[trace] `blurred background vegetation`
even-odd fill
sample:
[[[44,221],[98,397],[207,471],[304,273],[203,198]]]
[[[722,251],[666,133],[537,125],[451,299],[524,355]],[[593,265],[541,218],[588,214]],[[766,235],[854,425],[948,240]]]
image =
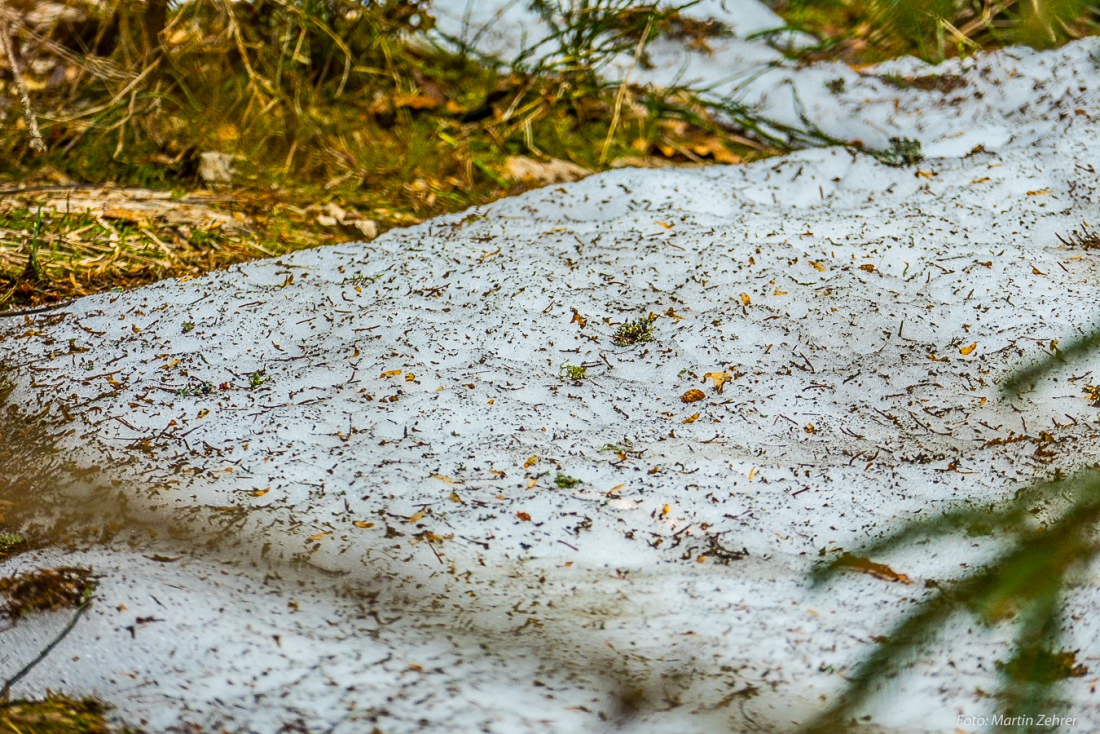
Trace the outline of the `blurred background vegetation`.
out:
[[[739,163],[782,152],[787,145],[754,125],[751,110],[715,109],[684,88],[659,89],[608,82],[600,72],[616,56],[633,54],[644,65],[647,44],[666,36],[701,50],[732,31],[716,20],[691,16],[692,2],[637,2],[630,0],[529,0],[551,29],[549,37],[506,66],[436,32],[429,0],[10,0],[0,10],[0,309],[33,306],[91,292],[196,274],[244,260],[329,242],[359,239],[540,185],[568,181],[608,167]],[[831,58],[859,64],[910,53],[932,61],[1013,43],[1047,46],[1096,31],[1096,3],[1083,0],[783,0],[773,5],[788,25],[818,40],[788,55],[802,62]]]
[[[583,12],[557,12],[544,2],[541,8],[558,29],[551,40],[562,48],[554,63],[504,66],[428,34],[434,24],[428,4],[414,0],[257,0],[245,3],[215,0],[164,1],[21,0],[0,7],[21,75],[2,68],[5,109],[0,126],[0,180],[8,182],[0,212],[0,307],[27,306],[112,287],[128,287],[164,277],[192,275],[237,261],[327,242],[368,239],[385,230],[545,184],[569,181],[609,166],[732,163],[772,154],[772,147],[720,124],[684,90],[621,89],[602,80],[598,69],[623,48],[640,48],[661,34],[692,35],[701,42],[724,28],[690,25],[673,7],[600,0]],[[23,115],[18,79],[24,81],[35,115]]]
[[[1021,43],[1037,48],[1050,48],[1076,38],[1096,34],[1100,20],[1100,4],[1092,0],[820,0],[782,0],[775,8],[787,20],[789,27],[807,32],[819,39],[819,46],[800,52],[805,60],[840,59],[856,63],[872,63],[905,55],[913,55],[933,63],[949,58]]]

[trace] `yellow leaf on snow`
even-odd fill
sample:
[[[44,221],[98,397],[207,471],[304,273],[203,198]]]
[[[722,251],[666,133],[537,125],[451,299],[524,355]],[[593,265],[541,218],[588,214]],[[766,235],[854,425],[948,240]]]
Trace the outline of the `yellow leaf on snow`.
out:
[[[454,479],[448,476],[439,474],[432,474],[431,477],[441,480],[448,483],[453,484],[458,483]]]
[[[977,347],[977,343],[973,343],[967,346],[961,347],[959,351],[963,356],[967,356],[974,352]]]
[[[751,297],[746,293],[742,292],[740,295],[740,299],[742,303],[746,306],[751,305]]]
[[[354,521],[353,524],[355,527],[367,529],[374,527],[374,522],[358,521]]]
[[[536,456],[531,456],[523,464],[524,468],[529,468],[539,463],[540,458]]]
[[[700,413],[697,412],[691,416],[682,420],[682,423],[686,424],[690,424],[695,422],[700,417]]]
[[[387,378],[392,377],[398,375],[402,373],[402,369],[398,369],[394,370],[390,370],[386,371],[381,374],[381,378]]]
[[[1035,190],[1026,192],[1028,196],[1034,196],[1047,195],[1053,192],[1050,188],[1045,188],[1043,189]]]
[[[827,267],[823,264],[819,262],[815,261],[809,261],[810,265],[820,272],[823,272],[827,270]]]
[[[408,523],[415,523],[421,520],[426,514],[426,509],[422,509],[413,515],[409,517],[406,521]]]
[[[731,374],[727,372],[708,372],[703,377],[704,381],[708,379],[713,381],[717,392],[721,393],[726,382],[733,379]]]

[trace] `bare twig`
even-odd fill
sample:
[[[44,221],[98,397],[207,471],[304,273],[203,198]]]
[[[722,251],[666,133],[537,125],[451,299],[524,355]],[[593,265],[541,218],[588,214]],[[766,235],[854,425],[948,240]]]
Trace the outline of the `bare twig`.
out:
[[[605,162],[608,150],[619,121],[622,105],[628,86],[631,73],[638,64],[646,44],[648,43],[653,24],[652,18],[647,24],[637,45],[631,65],[625,73],[619,87],[615,102],[611,123],[601,151],[600,160],[601,165]]]
[[[53,641],[42,650],[38,656],[12,677],[5,681],[3,686],[0,690],[0,701],[8,701],[11,687],[24,677],[36,666],[46,658],[52,651],[72,630],[83,614],[87,611],[91,603],[89,599],[80,605],[72,619]]]
[[[0,41],[3,45],[15,83],[20,94],[31,140],[31,146],[36,152],[44,153],[47,149],[39,130],[35,114],[21,68],[16,59],[14,43],[9,31],[9,27],[6,21],[0,21]]]

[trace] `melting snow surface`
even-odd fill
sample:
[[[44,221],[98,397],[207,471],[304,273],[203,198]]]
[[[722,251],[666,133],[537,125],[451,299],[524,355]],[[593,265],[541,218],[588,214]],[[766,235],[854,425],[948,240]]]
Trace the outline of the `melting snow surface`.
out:
[[[819,710],[843,687],[845,674],[922,594],[925,580],[949,578],[981,548],[930,545],[882,559],[914,579],[911,586],[853,574],[813,592],[805,576],[823,549],[850,548],[913,515],[963,500],[992,501],[1061,465],[1068,470],[1095,455],[1097,414],[1080,394],[1088,364],[1058,374],[1012,406],[1000,399],[997,383],[1012,368],[1089,327],[1100,306],[1096,253],[1064,247],[1057,237],[1097,218],[1098,44],[1089,39],[1046,54],[1014,49],[944,67],[964,81],[951,97],[856,77],[838,102],[822,93],[815,104],[841,128],[874,125],[924,139],[941,157],[900,169],[843,149],[808,150],[751,165],[690,170],[622,170],[531,193],[361,243],[320,248],[195,279],[82,299],[62,312],[2,325],[5,358],[18,366],[14,400],[27,410],[64,405],[75,421],[63,449],[116,482],[132,517],[167,529],[185,516],[223,530],[217,551],[157,540],[142,546],[28,553],[0,564],[3,576],[44,564],[81,563],[104,575],[94,605],[57,649],[13,693],[92,693],[116,705],[119,718],[158,731],[186,721],[212,730],[269,731],[297,722],[308,731],[782,731]],[[960,621],[868,711],[882,729],[904,732],[952,730],[959,714],[988,714],[1008,636]],[[1092,671],[1100,668],[1100,594],[1095,584],[1077,587],[1067,602],[1067,644]],[[0,676],[12,675],[69,621],[62,615],[27,620],[0,634]],[[1063,686],[1081,732],[1100,727],[1091,675]],[[616,346],[617,324],[655,313],[650,342]],[[1055,465],[1032,456],[1039,431],[1052,433]],[[785,71],[805,86],[822,85],[832,70]],[[584,366],[585,380],[563,379],[562,365]]]

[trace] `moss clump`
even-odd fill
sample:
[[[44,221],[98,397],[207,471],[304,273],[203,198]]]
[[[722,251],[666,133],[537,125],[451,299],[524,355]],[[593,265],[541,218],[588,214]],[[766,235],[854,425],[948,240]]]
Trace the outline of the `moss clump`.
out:
[[[105,721],[105,706],[96,700],[88,698],[78,700],[51,693],[45,700],[37,701],[18,700],[0,703],[0,732],[20,732],[24,734],[108,734],[110,730]]]
[[[580,381],[587,378],[587,372],[586,368],[582,366],[570,365],[566,364],[561,366],[559,373],[559,377],[564,380]]]
[[[581,480],[578,479],[559,472],[555,477],[554,482],[557,487],[567,489],[575,487],[581,484]]]
[[[637,343],[653,341],[652,325],[657,317],[650,315],[639,319],[625,322],[619,325],[613,337],[613,343],[617,346],[629,346]]]
[[[0,532],[0,558],[17,552],[27,545],[27,539],[23,536],[16,533]]]
[[[911,165],[915,165],[924,159],[920,141],[902,137],[891,137],[889,141],[889,148],[879,154],[879,159],[888,165],[899,167]]]

